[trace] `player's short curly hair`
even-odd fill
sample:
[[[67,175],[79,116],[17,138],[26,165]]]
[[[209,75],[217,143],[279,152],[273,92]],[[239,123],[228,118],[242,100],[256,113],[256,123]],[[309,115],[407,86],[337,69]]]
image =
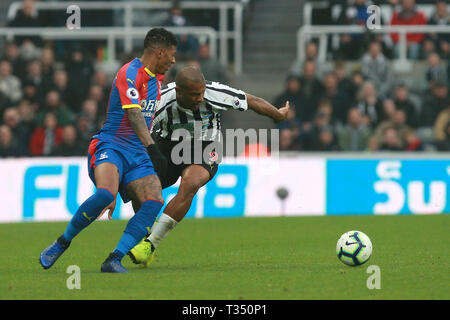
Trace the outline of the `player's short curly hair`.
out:
[[[166,48],[173,46],[177,46],[178,42],[174,34],[171,32],[163,28],[152,28],[147,34],[144,40],[144,49],[155,49],[163,47]]]

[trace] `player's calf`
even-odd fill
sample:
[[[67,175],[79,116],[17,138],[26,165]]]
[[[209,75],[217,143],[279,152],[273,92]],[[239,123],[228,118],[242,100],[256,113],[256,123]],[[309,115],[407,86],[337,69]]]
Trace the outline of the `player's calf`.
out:
[[[75,236],[79,234],[82,230],[92,223],[97,218],[104,208],[114,201],[115,197],[108,190],[99,188],[98,190],[81,205],[69,223],[64,233],[48,247],[41,252],[39,259],[40,263],[45,270],[51,267],[67,249]]]

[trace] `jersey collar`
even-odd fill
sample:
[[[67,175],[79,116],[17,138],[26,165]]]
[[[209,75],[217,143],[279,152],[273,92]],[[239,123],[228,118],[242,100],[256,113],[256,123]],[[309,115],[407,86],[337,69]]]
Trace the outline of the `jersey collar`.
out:
[[[148,75],[150,75],[152,77],[156,77],[156,74],[152,73],[147,67],[145,67],[142,62],[140,58],[136,57],[136,58],[139,62],[141,64],[141,68],[143,65],[144,67],[144,69]]]
[[[150,71],[147,67],[144,67],[144,70],[152,77],[156,77],[156,75]]]

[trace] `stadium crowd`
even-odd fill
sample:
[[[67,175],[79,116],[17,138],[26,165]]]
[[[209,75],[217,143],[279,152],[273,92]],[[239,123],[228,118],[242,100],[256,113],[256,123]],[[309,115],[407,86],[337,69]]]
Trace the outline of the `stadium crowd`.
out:
[[[318,62],[318,45],[313,40],[306,45],[304,60],[294,63],[286,82],[285,89],[274,101],[276,106],[282,105],[282,101],[290,100],[294,107],[288,121],[280,124],[280,150],[331,151],[418,151],[429,150],[450,151],[450,113],[449,84],[450,34],[407,34],[408,53],[410,61],[426,64],[425,71],[414,82],[426,85],[411,87],[410,82],[402,80],[393,72],[393,59],[397,54],[398,35],[367,34],[361,35],[349,34],[341,36],[339,49],[328,52],[334,62],[329,71],[325,65]],[[390,0],[391,4],[398,5],[399,9],[394,11],[390,25],[418,24],[445,25],[450,26],[450,16],[446,1],[434,1],[435,7],[433,15],[428,18],[417,8],[414,0],[406,0],[398,1]],[[361,0],[346,2],[337,20],[322,21],[323,24],[365,25],[368,18],[367,8],[371,1]]]
[[[0,157],[49,156],[85,156],[90,139],[102,125],[105,119],[106,111],[112,80],[108,73],[97,67],[96,61],[102,59],[102,43],[86,41],[82,45],[74,41],[44,41],[38,36],[17,36],[0,49]],[[187,62],[198,64],[209,79],[226,82],[226,74],[224,68],[211,58],[208,44],[199,42],[194,37],[179,37],[178,57]],[[6,24],[11,27],[38,27],[58,24],[53,15],[41,14],[35,10],[35,0],[24,0],[22,8],[13,20]],[[161,24],[167,26],[177,26],[188,25],[192,23],[184,15],[176,2]],[[136,56],[132,53],[123,56],[122,65]],[[87,25],[95,25],[97,18],[86,21]],[[173,80],[175,69],[167,77],[167,81]]]
[[[450,56],[449,35],[428,34],[408,38],[410,59],[425,59],[428,68],[422,77],[428,85],[419,92],[415,92],[405,83],[398,81],[392,71],[391,62],[396,53],[394,35],[390,47],[383,38],[349,35],[342,36],[339,50],[331,53],[335,62],[332,70],[326,70],[317,62],[318,48],[314,41],[307,44],[305,60],[294,65],[287,79],[285,89],[273,102],[277,106],[282,106],[285,100],[289,100],[292,106],[289,120],[280,124],[280,150],[330,151],[366,151],[435,150],[450,151],[450,117],[448,60]],[[112,80],[106,72],[96,67],[95,61],[101,58],[101,53],[95,44],[80,46],[76,42],[44,41],[38,37],[20,36],[5,44],[0,57],[0,157],[45,156],[85,156],[91,136],[103,125]],[[178,55],[181,60],[200,66],[207,78],[227,83],[226,69],[210,57],[208,45],[190,37],[181,37]],[[394,14],[392,23],[405,24],[420,17],[422,23],[450,25],[450,17],[446,1],[437,1],[435,13],[428,19],[415,8],[413,0],[403,0],[402,9]],[[7,25],[12,27],[39,26],[52,19],[40,16],[34,9],[34,0],[24,0],[22,9]],[[369,2],[364,0],[355,0],[344,9],[338,22],[332,21],[326,23],[361,24],[368,18],[363,13]],[[168,13],[162,24],[168,26],[196,25],[176,4]],[[358,66],[349,72],[347,66],[348,60],[359,61]],[[174,77],[175,67],[167,76],[168,82]],[[124,56],[122,62],[129,60],[130,56]]]

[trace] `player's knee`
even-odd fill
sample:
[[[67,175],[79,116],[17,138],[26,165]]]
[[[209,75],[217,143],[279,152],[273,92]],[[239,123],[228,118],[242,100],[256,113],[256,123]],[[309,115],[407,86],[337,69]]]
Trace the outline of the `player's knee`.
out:
[[[105,188],[102,188],[98,187],[95,193],[95,197],[99,204],[100,204],[104,207],[105,207],[112,203],[116,197],[117,193],[114,193],[109,190]]]
[[[164,204],[165,203],[163,198],[162,195],[162,194],[158,195],[154,198],[154,200],[160,202],[163,206]]]
[[[97,185],[96,188],[96,193],[100,193],[98,194],[103,195],[106,197],[106,195],[111,195],[113,199],[113,200],[117,197],[118,191],[119,190],[113,190],[115,189],[109,186],[99,185]]]
[[[163,206],[164,204],[164,200],[161,192],[152,192],[145,197],[139,201],[141,207],[145,202],[150,201],[155,201],[161,203]]]

